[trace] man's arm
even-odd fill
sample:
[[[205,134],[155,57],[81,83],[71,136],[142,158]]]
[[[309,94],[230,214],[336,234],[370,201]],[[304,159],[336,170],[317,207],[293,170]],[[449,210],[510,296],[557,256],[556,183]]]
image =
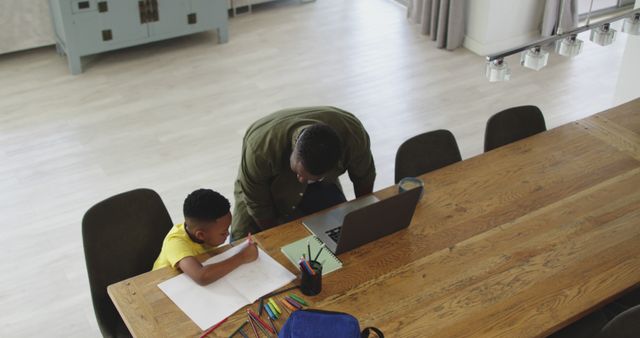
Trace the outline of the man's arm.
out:
[[[261,220],[255,219],[256,223],[261,230],[265,230],[275,226],[278,225],[277,222],[278,221],[274,218],[270,218],[266,219],[259,219]]]
[[[373,192],[374,184],[373,180],[370,182],[354,182],[353,187],[354,185],[354,192],[356,197],[360,197],[369,194]]]
[[[373,156],[371,152],[369,136],[363,127],[360,131],[360,135],[354,132],[351,139],[350,156],[351,160],[347,167],[348,172],[350,179],[353,183],[354,191],[356,197],[360,197],[372,193],[373,191],[376,174],[375,166]]]
[[[271,197],[270,186],[271,182],[272,170],[270,160],[261,154],[252,151],[249,145],[243,149],[240,174],[238,178],[241,186],[248,214],[254,219],[259,227],[264,230],[277,225],[275,207]]]
[[[203,286],[207,285],[223,277],[241,265],[247,263],[254,261],[258,256],[258,252],[255,243],[248,243],[247,246],[235,255],[227,259],[217,263],[203,266],[195,257],[191,256],[186,257],[180,260],[177,265],[180,269],[197,283]]]

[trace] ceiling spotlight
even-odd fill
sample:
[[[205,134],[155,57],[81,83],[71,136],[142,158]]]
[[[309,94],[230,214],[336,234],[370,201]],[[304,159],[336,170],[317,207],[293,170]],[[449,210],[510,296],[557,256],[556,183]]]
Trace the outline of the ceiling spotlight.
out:
[[[521,65],[527,68],[529,68],[537,71],[546,66],[548,61],[549,53],[541,48],[540,46],[535,46],[529,49],[522,53],[521,58]]]
[[[555,49],[558,54],[563,56],[570,57],[574,57],[581,53],[583,44],[583,40],[577,39],[577,34],[572,34],[572,35],[561,40],[556,41]]]
[[[490,82],[504,81],[508,81],[510,79],[511,73],[507,63],[503,58],[494,60],[486,62],[485,75]]]
[[[640,12],[636,13],[635,13],[633,17],[627,18],[624,21],[622,29],[622,32],[633,35],[640,35]]]
[[[606,46],[611,44],[615,41],[616,30],[610,28],[610,23],[606,23],[596,28],[591,31],[590,40],[593,42],[602,46]]]

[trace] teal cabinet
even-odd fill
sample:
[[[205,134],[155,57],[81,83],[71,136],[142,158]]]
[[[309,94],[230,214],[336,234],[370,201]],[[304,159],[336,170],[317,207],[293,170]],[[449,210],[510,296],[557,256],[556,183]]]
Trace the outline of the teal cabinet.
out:
[[[61,54],[66,54],[72,75],[82,73],[82,57],[88,55],[204,31],[213,30],[217,31],[219,43],[228,42],[228,27],[227,0],[49,0],[54,27],[57,51]]]

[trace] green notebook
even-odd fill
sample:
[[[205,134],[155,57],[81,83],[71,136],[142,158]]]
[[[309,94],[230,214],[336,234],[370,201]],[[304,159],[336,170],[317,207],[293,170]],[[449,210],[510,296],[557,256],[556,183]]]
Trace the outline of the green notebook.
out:
[[[281,247],[281,250],[286,257],[291,261],[294,266],[300,269],[299,262],[302,255],[308,256],[307,241],[309,241],[312,258],[314,258],[320,249],[322,242],[314,236],[312,235]],[[322,275],[325,275],[342,267],[342,263],[331,251],[324,247],[317,260],[319,262],[323,265],[322,271],[323,271]]]

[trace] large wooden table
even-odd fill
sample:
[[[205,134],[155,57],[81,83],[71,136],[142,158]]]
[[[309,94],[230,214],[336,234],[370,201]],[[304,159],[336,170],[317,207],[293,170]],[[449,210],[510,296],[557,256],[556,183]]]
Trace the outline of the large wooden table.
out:
[[[390,337],[453,337],[468,336],[536,337],[547,335],[591,312],[615,297],[640,285],[640,98],[626,104],[509,145],[422,176],[427,188],[409,228],[339,256],[345,267],[324,277],[322,294],[309,298],[315,308],[342,311],[355,315],[363,326],[378,326]],[[202,332],[155,285],[177,274],[167,269],[143,274],[110,286],[109,293],[132,333],[139,337],[194,337]],[[292,272],[297,272],[280,251],[280,247],[309,234],[299,222],[292,222],[256,235],[261,247]],[[240,310],[211,335],[226,337],[246,318]],[[376,192],[381,198],[395,193],[395,186]]]

